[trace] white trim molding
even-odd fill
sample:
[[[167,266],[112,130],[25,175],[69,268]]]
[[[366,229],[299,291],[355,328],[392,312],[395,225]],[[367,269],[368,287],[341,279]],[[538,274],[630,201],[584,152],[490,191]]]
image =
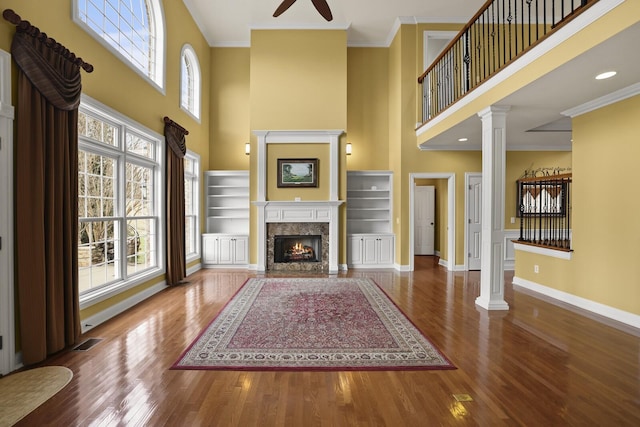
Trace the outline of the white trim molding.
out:
[[[571,260],[572,256],[572,252],[558,250],[542,247],[532,245],[522,244],[514,242],[513,246],[515,250],[541,255],[567,260]]]
[[[634,96],[640,94],[640,82],[627,87],[601,97],[562,112],[561,113],[562,115],[574,118],[581,115],[620,101]]]
[[[266,255],[266,223],[271,222],[324,222],[329,223],[329,273],[334,274],[338,272],[339,221],[338,208],[344,201],[338,200],[339,190],[339,163],[340,157],[339,140],[344,131],[340,130],[254,130],[253,132],[257,137],[257,199],[251,203],[258,209],[257,227],[257,271],[262,272],[266,271],[267,260]],[[267,201],[267,145],[272,143],[283,144],[329,144],[330,165],[329,200],[307,201]]]
[[[516,276],[515,275],[512,281],[514,287],[520,287],[548,297],[560,303],[563,303],[592,313],[635,328],[640,332],[640,315],[638,315],[615,308],[562,291],[539,284]]]
[[[165,281],[163,281],[134,295],[114,305],[110,306],[106,309],[81,321],[81,331],[83,334],[97,326],[124,312],[130,308],[154,295],[168,287]]]
[[[414,271],[414,238],[415,226],[414,222],[415,196],[415,179],[447,179],[447,191],[448,195],[447,200],[448,209],[447,224],[447,259],[445,264],[441,257],[439,263],[445,267],[450,271],[456,270],[455,262],[456,246],[456,223],[455,219],[456,215],[456,173],[409,173],[409,187],[410,185],[409,199],[409,269],[404,268],[400,271]]]

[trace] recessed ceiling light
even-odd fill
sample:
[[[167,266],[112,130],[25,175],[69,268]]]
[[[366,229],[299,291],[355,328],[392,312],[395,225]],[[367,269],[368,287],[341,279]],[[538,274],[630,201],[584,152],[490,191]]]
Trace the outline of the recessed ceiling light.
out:
[[[618,73],[615,71],[610,71],[599,74],[594,78],[597,80],[601,80],[610,78],[616,75]]]
[[[460,142],[464,142],[468,141],[468,138],[459,138],[458,141]]]

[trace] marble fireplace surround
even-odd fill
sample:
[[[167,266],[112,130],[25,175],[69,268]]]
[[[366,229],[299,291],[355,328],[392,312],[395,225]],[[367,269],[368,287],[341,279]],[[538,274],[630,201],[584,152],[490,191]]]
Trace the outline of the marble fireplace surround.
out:
[[[267,223],[303,223],[320,222],[329,224],[328,249],[328,274],[338,274],[339,228],[339,207],[344,201],[338,199],[339,165],[339,138],[345,131],[339,130],[271,130],[253,132],[257,137],[257,181],[258,186],[257,197],[252,203],[257,209],[257,271],[262,272],[266,271],[268,263],[267,254]],[[266,188],[267,170],[267,146],[271,143],[284,144],[288,143],[299,144],[329,144],[330,162],[328,171],[330,179],[329,200],[320,200],[304,201],[298,200],[288,201],[284,200],[272,201],[267,200]],[[325,169],[321,173],[327,173]]]

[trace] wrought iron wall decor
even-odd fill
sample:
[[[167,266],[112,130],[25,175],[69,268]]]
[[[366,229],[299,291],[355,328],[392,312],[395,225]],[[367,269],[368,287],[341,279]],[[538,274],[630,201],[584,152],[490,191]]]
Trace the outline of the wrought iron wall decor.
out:
[[[520,219],[520,235],[518,241],[531,244],[565,250],[571,250],[571,212],[570,193],[572,178],[572,174],[558,174],[550,176],[522,178],[517,181],[517,215]]]
[[[567,182],[554,180],[545,181],[527,182],[517,181],[517,216],[521,217],[529,215],[561,216],[565,215],[567,208]]]

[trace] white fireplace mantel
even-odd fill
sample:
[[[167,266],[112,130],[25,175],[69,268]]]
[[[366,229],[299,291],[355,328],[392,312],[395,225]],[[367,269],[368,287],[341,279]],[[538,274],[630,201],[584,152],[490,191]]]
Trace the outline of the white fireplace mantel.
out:
[[[296,201],[292,202],[284,201],[267,201],[261,202],[257,201],[252,203],[258,208],[258,271],[265,271],[267,263],[266,254],[267,223],[281,223],[285,222],[296,223],[308,223],[313,222],[329,224],[329,250],[328,261],[330,274],[336,274],[338,270],[339,228],[339,221],[338,208],[344,201]]]
[[[257,228],[258,248],[257,270],[262,272],[266,270],[266,224],[270,222],[322,222],[329,223],[329,274],[336,274],[338,270],[339,226],[338,208],[344,201],[338,200],[339,164],[339,139],[344,130],[262,130],[252,132],[258,137],[257,152],[257,199],[251,203],[258,208]],[[330,179],[329,200],[307,201],[266,201],[267,175],[267,145],[271,143],[294,143],[301,144],[310,143],[314,144],[325,143],[330,145],[330,158],[329,173]]]

